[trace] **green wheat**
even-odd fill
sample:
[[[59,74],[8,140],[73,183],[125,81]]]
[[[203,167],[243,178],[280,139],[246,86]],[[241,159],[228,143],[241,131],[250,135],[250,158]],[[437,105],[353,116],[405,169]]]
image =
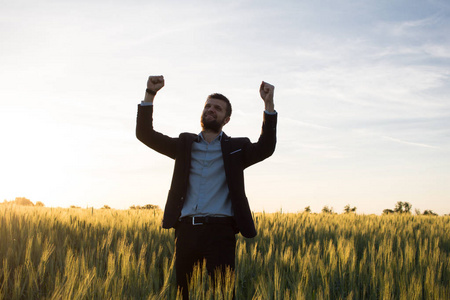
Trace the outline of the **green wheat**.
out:
[[[215,285],[208,276],[204,265],[197,268],[189,289],[193,299],[231,299],[234,291],[237,299],[450,299],[450,217],[414,216],[404,214],[383,216],[347,214],[267,213],[254,213],[258,234],[256,238],[247,240],[239,236],[236,249],[236,274],[227,273],[223,278],[217,275]],[[114,210],[70,209],[0,205],[0,299],[177,299],[174,266],[174,231],[160,228],[162,212],[158,210]]]

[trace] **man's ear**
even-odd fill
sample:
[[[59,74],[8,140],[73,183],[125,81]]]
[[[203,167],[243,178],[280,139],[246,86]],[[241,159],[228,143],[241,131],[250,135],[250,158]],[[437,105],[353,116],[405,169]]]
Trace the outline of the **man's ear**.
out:
[[[223,126],[227,124],[230,120],[230,117],[229,116],[225,118],[223,124]]]

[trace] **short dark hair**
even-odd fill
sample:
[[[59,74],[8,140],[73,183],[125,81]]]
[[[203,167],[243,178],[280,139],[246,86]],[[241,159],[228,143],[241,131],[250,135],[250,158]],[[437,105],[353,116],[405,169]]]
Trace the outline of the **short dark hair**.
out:
[[[218,93],[213,93],[208,96],[208,99],[211,98],[217,99],[226,102],[227,105],[226,110],[226,117],[230,117],[232,112],[232,107],[230,102],[229,99],[222,94]]]

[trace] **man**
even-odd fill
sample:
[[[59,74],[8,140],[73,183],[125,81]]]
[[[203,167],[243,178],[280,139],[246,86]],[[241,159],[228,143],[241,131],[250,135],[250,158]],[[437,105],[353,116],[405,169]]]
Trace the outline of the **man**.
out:
[[[240,232],[244,237],[251,238],[257,234],[248,202],[245,194],[243,173],[244,169],[272,155],[275,149],[277,114],[274,109],[274,86],[262,81],[260,88],[260,94],[265,104],[264,121],[258,142],[252,144],[248,138],[230,138],[221,129],[229,122],[232,110],[230,102],[226,97],[220,94],[212,94],[207,99],[201,117],[202,130],[199,134],[183,133],[177,138],[168,137],[154,130],[152,119],[154,98],[156,94],[164,85],[164,76],[149,76],[145,98],[138,107],[136,135],[139,140],[156,151],[175,159],[174,173],[164,212],[162,228],[175,228],[176,248],[175,264],[177,283],[182,290],[184,300],[188,298],[188,279],[195,264],[205,260],[208,272],[213,276],[216,268],[223,273],[227,267],[234,271],[235,257],[236,233]]]

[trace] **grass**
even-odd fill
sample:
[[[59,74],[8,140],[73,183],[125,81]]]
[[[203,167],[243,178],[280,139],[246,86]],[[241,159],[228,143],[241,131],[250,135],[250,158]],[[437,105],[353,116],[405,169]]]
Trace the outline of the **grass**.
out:
[[[230,299],[234,281],[236,299],[450,299],[450,217],[414,216],[406,214],[383,216],[347,214],[254,213],[258,234],[255,239],[244,239],[239,234],[236,250],[236,276],[227,275],[220,289],[213,290],[204,268],[199,265],[189,291],[194,299]],[[0,299],[177,299],[173,261],[174,253],[174,231],[160,228],[162,212],[157,210],[70,209],[0,205]]]

